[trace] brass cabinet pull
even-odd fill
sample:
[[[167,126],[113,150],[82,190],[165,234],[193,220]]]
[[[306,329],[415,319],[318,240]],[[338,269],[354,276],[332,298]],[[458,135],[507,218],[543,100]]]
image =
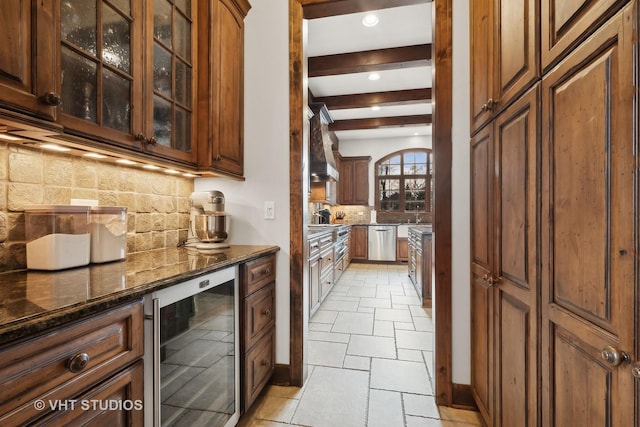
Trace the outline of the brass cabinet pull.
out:
[[[136,141],[138,141],[142,142],[146,144],[153,145],[157,144],[157,138],[154,136],[150,136],[152,137],[148,138],[142,133],[137,133],[134,137]]]
[[[268,368],[270,368],[271,364],[272,363],[268,360],[263,360],[262,365]]]
[[[79,353],[69,359],[67,363],[67,367],[71,372],[76,373],[83,371],[87,367],[89,363],[90,359],[89,355],[86,353]]]
[[[492,276],[487,278],[487,284],[489,287],[494,286],[498,284],[500,279],[499,278],[495,278]]]
[[[152,145],[156,145],[157,143],[157,138],[155,136],[151,136],[150,138],[146,140],[146,143]]]
[[[620,351],[612,346],[606,346],[601,352],[601,356],[607,363],[613,367],[617,367],[623,363],[629,363],[631,360],[629,354],[623,351]]]
[[[58,106],[62,104],[62,97],[54,92],[48,92],[41,96],[41,98],[42,102],[50,106]]]
[[[640,379],[640,363],[636,363],[632,368],[631,373],[632,371],[632,375],[637,379]]]
[[[269,275],[271,272],[270,268],[266,268],[262,271],[262,275],[265,276]]]
[[[264,310],[263,313],[266,316],[270,316],[271,314],[271,310],[268,308]]]
[[[486,284],[488,282],[488,278],[489,278],[488,274],[484,274],[482,278],[484,283]]]

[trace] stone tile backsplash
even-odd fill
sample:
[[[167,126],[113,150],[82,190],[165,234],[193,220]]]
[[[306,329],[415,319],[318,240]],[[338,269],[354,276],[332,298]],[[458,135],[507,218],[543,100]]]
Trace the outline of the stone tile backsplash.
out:
[[[127,227],[127,251],[130,253],[175,246],[181,241],[186,240],[189,221],[189,196],[193,189],[193,179],[176,176],[61,154],[53,154],[29,147],[0,143],[0,272],[26,268],[26,258],[24,212],[25,206],[37,204],[69,204],[71,199],[97,199],[100,205],[111,206],[126,206],[128,210]]]

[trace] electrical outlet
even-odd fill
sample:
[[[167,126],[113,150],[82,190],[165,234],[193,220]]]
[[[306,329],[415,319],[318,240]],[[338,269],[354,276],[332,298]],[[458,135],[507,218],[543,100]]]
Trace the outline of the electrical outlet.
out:
[[[265,201],[264,204],[264,219],[275,219],[275,202],[273,201]]]

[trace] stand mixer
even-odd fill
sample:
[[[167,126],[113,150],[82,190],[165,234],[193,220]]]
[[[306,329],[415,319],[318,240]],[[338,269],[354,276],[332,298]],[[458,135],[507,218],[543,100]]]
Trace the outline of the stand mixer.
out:
[[[224,211],[225,198],[222,192],[213,190],[213,191],[194,192],[189,196],[190,206],[190,218],[188,239],[184,246],[190,247],[194,247],[199,250],[203,251],[227,248],[231,245],[225,242],[228,236],[228,229],[230,216]]]

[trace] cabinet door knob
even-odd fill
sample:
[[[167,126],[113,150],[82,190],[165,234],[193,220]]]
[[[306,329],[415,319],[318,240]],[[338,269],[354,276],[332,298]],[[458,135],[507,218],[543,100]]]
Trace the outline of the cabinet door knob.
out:
[[[601,356],[607,363],[613,367],[617,367],[623,363],[629,363],[631,360],[629,354],[623,351],[619,351],[619,350],[611,346],[606,346],[601,352]]]
[[[58,106],[62,104],[62,100],[61,96],[53,92],[48,92],[41,96],[41,101],[47,105],[54,106]]]
[[[487,284],[489,287],[494,286],[498,284],[500,279],[499,278],[495,278],[492,276],[487,278]]]
[[[266,316],[270,316],[271,314],[271,310],[268,308],[264,310],[263,313]]]
[[[89,355],[86,353],[79,353],[69,359],[67,363],[67,367],[71,372],[76,373],[83,371],[87,367],[89,363],[90,359]]]
[[[268,360],[263,360],[262,365],[268,368],[270,368],[271,364],[272,363]]]
[[[136,142],[137,141],[145,142],[146,140],[146,139],[145,135],[141,133],[137,133],[134,138],[135,138]]]
[[[215,161],[219,161],[221,160],[221,156],[220,155],[216,155],[214,158]]]
[[[156,145],[157,143],[157,138],[154,136],[152,136],[146,140],[146,143],[150,145]]]
[[[636,363],[632,368],[631,373],[632,371],[632,375],[637,379],[640,379],[640,363]]]
[[[270,268],[265,268],[264,270],[263,268],[262,274],[263,276],[267,276],[272,273],[271,272]]]

